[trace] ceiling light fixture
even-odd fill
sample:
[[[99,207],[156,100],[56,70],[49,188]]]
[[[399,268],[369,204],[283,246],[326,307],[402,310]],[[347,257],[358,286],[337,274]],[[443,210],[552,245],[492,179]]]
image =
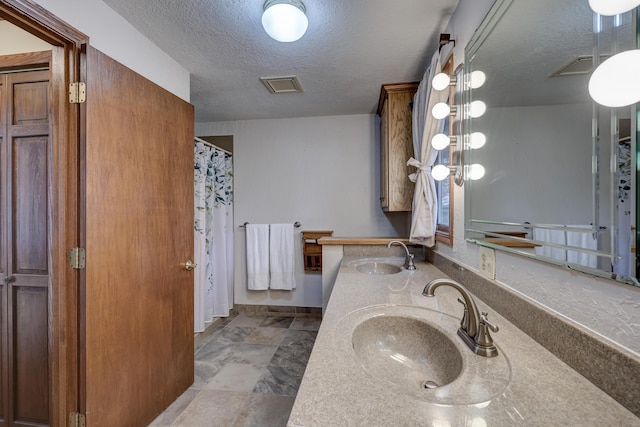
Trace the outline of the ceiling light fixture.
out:
[[[592,10],[597,13],[601,15],[608,16],[618,15],[626,12],[640,5],[640,0],[589,0],[589,4]]]
[[[308,27],[308,21],[304,4],[298,0],[266,0],[263,7],[262,24],[268,35],[274,39],[281,42],[291,42],[296,41],[304,35]]]
[[[597,67],[592,74],[589,81],[588,88],[589,93],[593,100],[601,105],[609,107],[621,107],[630,105],[640,101],[640,79],[637,77],[640,72],[640,49],[635,49],[622,52],[615,55],[606,60]]]

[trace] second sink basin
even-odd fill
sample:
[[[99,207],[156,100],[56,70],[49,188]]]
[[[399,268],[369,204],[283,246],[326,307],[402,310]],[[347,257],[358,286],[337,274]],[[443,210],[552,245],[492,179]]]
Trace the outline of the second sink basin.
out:
[[[359,324],[353,332],[352,337],[354,350],[364,369],[373,376],[396,384],[400,386],[415,389],[420,387],[434,388],[448,384],[458,377],[462,369],[462,357],[459,350],[447,336],[427,323],[414,318],[399,316],[379,316],[370,318]]]
[[[402,265],[404,261],[402,258],[384,257],[380,257],[378,258],[366,258],[353,261],[350,262],[350,266],[354,267],[358,272],[373,275],[383,275],[396,274],[402,271]]]
[[[359,272],[374,275],[381,275],[394,274],[399,273],[402,269],[398,266],[382,262],[371,262],[369,263],[362,264],[356,267]]]

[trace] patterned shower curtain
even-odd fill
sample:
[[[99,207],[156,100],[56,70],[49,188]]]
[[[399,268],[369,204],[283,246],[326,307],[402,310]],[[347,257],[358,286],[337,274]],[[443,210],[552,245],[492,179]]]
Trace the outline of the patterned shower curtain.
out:
[[[206,323],[211,321],[216,317],[226,317],[233,306],[233,185],[232,156],[222,150],[211,147],[201,142],[196,142],[194,153],[194,174],[195,190],[194,213],[194,249],[195,263],[199,266],[195,269],[194,288],[194,318],[195,332],[203,332]]]

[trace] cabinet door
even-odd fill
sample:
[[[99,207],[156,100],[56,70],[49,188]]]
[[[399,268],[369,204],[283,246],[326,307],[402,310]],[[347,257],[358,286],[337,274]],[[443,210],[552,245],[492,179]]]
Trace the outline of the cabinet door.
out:
[[[82,386],[81,409],[89,426],[145,426],[194,382],[193,322],[193,273],[185,270],[181,263],[193,258],[193,110],[192,106],[98,51],[89,46],[86,56],[87,77],[85,177],[85,204],[86,276],[83,288]]]

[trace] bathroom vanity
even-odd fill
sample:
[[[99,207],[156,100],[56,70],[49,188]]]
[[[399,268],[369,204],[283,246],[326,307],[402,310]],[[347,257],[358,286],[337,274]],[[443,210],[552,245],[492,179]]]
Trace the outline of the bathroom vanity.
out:
[[[417,260],[415,272],[403,269],[404,257],[395,256],[345,256],[338,271],[322,324],[287,426],[465,426],[560,425],[600,426],[611,425],[640,426],[640,419],[473,295],[479,310],[488,313],[488,318],[500,331],[491,334],[499,352],[494,358],[475,355],[457,335],[464,308],[458,301],[461,293],[448,286],[440,286],[433,297],[424,297],[421,292],[429,281],[448,277],[432,264]]]

